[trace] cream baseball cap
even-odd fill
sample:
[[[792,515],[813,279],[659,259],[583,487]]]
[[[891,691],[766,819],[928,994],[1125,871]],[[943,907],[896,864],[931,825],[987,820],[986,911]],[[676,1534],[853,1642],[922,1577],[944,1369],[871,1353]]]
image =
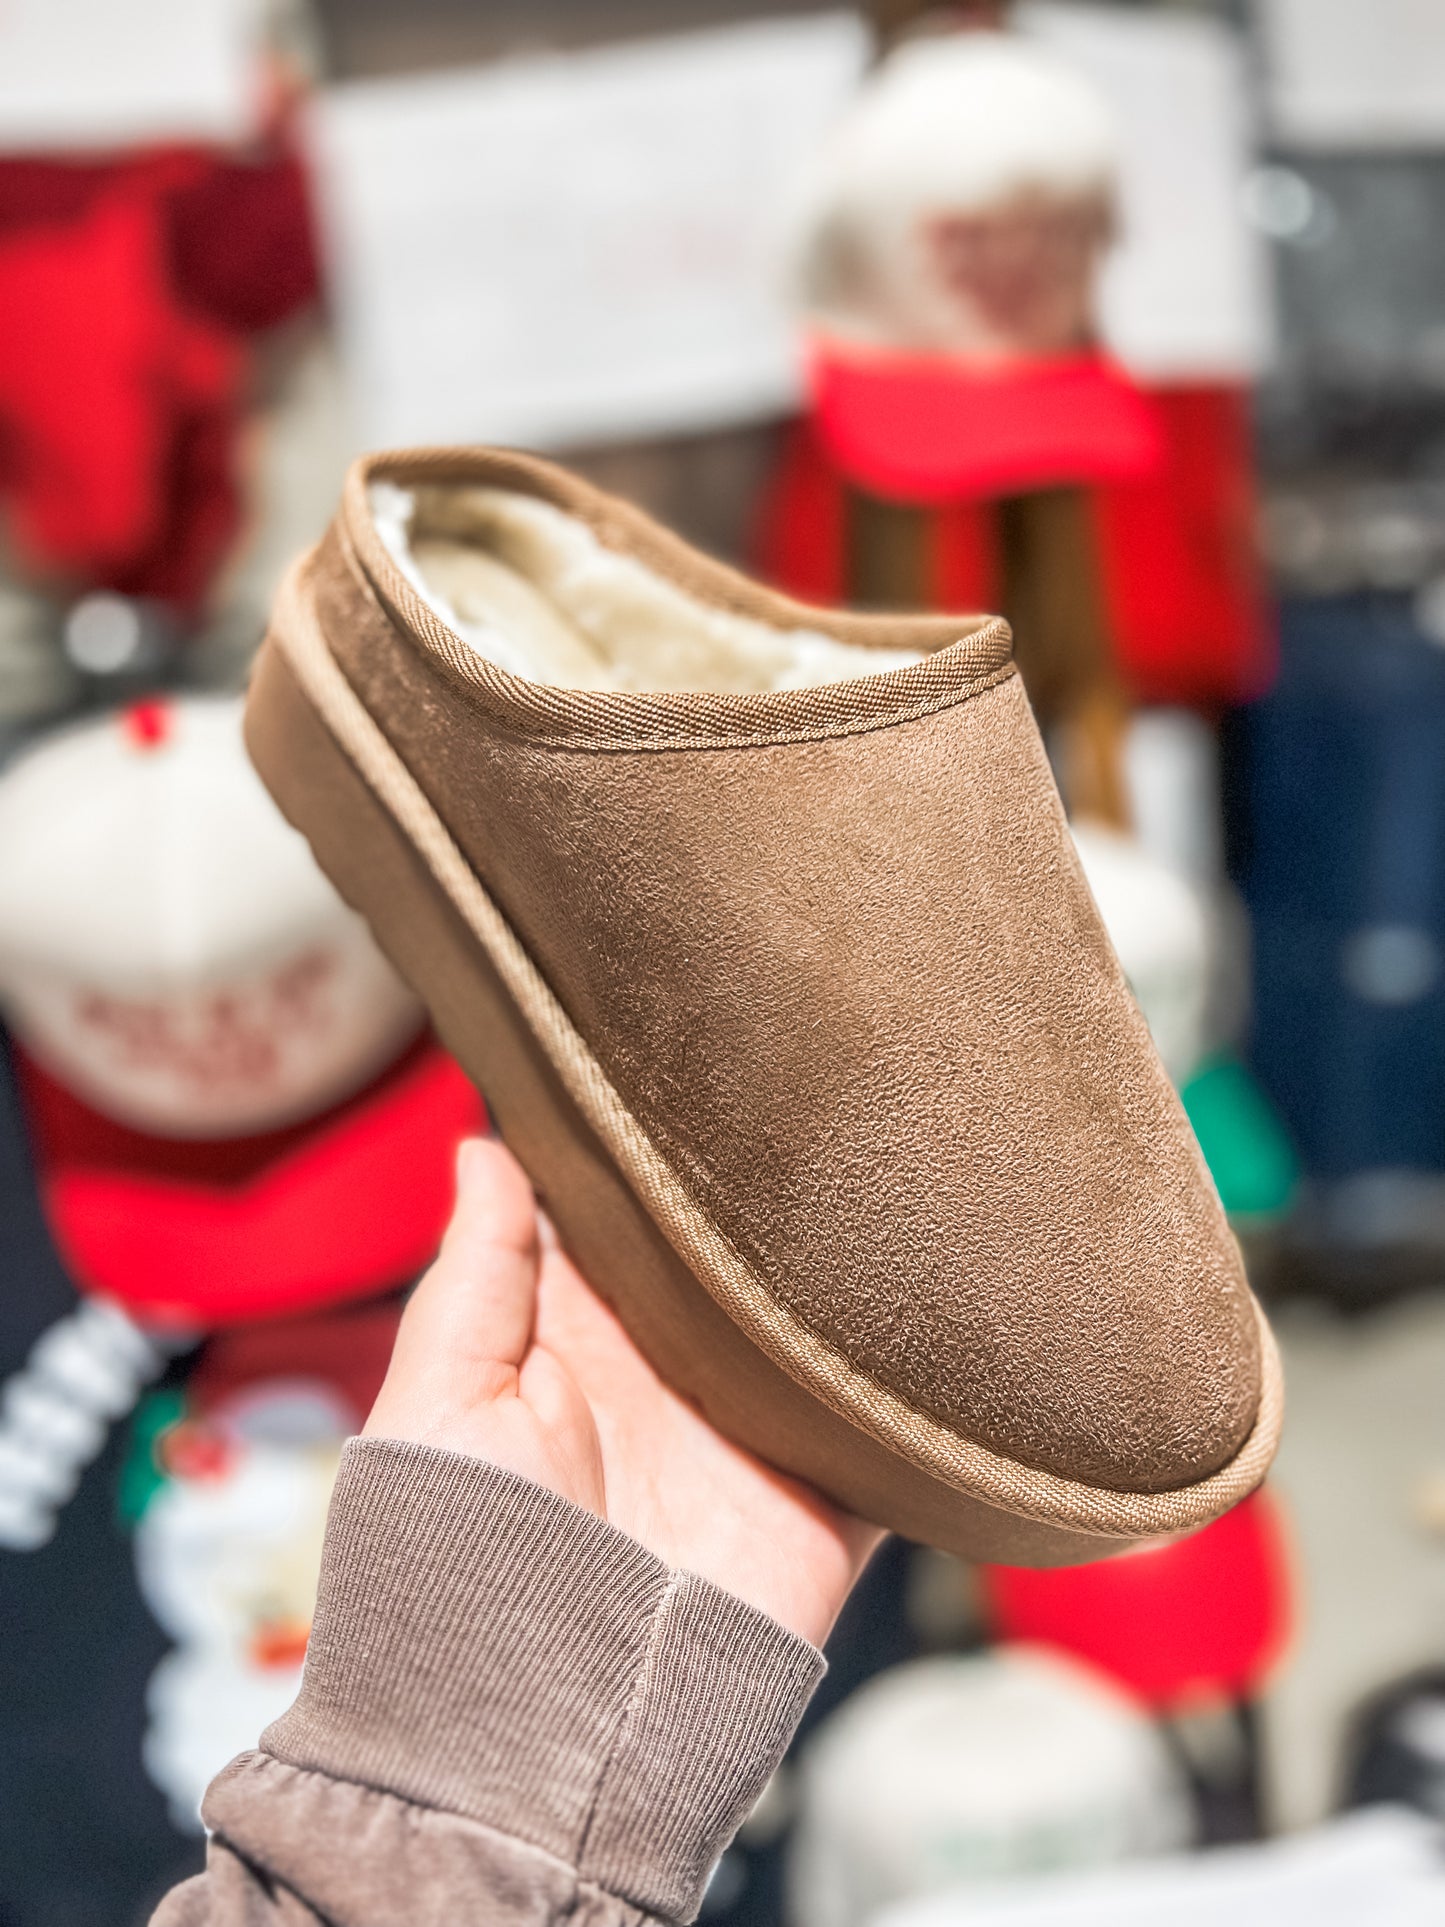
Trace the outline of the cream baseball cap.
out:
[[[421,1028],[421,1009],[316,865],[304,840],[286,824],[250,766],[242,744],[240,698],[186,697],[148,701],[52,735],[0,774],[0,1013],[32,1056],[94,1108],[121,1122],[165,1137],[230,1138],[271,1130],[324,1110],[373,1078]]]

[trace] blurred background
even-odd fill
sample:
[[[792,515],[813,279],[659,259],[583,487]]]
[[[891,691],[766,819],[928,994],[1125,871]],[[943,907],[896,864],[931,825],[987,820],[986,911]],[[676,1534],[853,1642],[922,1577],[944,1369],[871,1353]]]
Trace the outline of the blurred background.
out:
[[[740,1927],[962,1927],[966,1924],[1445,1920],[1445,242],[1445,9],[1425,0],[831,6],[702,0],[9,0],[0,13],[0,1639],[0,1927],[129,1927],[202,1859],[201,1789],[295,1694],[335,1458],[377,1389],[404,1291],[426,1264],[449,1208],[452,1151],[484,1109],[251,775],[239,742],[239,695],[281,571],[326,525],[350,454],[378,446],[485,439],[547,449],[754,573],[821,602],[1006,611],[1092,886],[1279,1331],[1290,1395],[1285,1444],[1267,1489],[1192,1541],[1071,1572],[978,1569],[894,1542],[879,1556],[833,1639],[830,1673],[791,1756],[713,1879],[703,1918]]]

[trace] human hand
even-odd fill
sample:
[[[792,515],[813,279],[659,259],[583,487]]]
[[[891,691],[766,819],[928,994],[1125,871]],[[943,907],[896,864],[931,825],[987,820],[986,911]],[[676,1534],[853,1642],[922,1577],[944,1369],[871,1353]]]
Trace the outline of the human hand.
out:
[[[458,1154],[458,1202],[439,1256],[406,1307],[385,1381],[364,1431],[489,1459],[606,1518],[668,1562],[715,1582],[819,1645],[881,1534],[722,1437],[697,1410],[661,1382],[607,1307],[588,1288],[538,1211],[529,1182],[513,1157],[496,1141],[472,1140]]]

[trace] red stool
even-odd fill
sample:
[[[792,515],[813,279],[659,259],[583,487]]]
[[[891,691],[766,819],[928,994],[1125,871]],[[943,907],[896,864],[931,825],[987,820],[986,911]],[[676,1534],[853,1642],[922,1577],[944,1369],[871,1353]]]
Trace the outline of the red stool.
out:
[[[1054,1645],[1106,1671],[1160,1712],[1174,1713],[1208,1700],[1252,1700],[1279,1658],[1292,1629],[1291,1577],[1278,1508],[1269,1495],[1259,1491],[1195,1535],[1084,1566],[1037,1570],[999,1566],[979,1568],[987,1618],[995,1637]]]
[[[1246,1808],[1245,1832],[1258,1831],[1258,1749],[1255,1699],[1288,1645],[1294,1622],[1294,1587],[1283,1522],[1274,1499],[1261,1490],[1191,1537],[1084,1566],[1041,1570],[985,1565],[978,1572],[986,1621],[994,1638],[1051,1645],[1099,1668],[1141,1698],[1165,1722],[1212,1707],[1232,1712],[1244,1738],[1245,1767],[1241,1783],[1224,1796]],[[1217,1789],[1201,1784],[1194,1774],[1206,1817]]]

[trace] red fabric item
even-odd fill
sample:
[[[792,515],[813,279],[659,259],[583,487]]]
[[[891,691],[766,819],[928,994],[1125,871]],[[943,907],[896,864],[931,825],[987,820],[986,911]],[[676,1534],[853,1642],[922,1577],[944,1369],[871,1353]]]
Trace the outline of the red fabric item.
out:
[[[0,483],[9,499],[12,536],[22,563],[38,572],[112,586],[166,535],[171,491],[198,425],[219,415],[229,438],[241,369],[238,349],[211,327],[177,311],[168,290],[162,240],[153,208],[123,196],[102,199],[77,221],[55,229],[28,230],[0,241]],[[224,517],[203,517],[210,540],[188,558],[177,585],[190,595],[201,589],[235,529],[235,500],[226,501]]]
[[[1185,1539],[1085,1566],[1042,1570],[983,1565],[979,1570],[988,1628],[997,1639],[1049,1644],[1102,1669],[1157,1710],[1169,1712],[1212,1700],[1247,1700],[1258,1693],[1284,1651],[1293,1626],[1293,1588],[1280,1517],[1268,1494],[1260,1491],[1203,1530]]]
[[[1275,668],[1276,640],[1255,548],[1255,503],[1247,393],[1238,387],[1197,385],[1154,388],[1147,398],[1159,437],[1155,466],[1146,474],[1100,482],[1092,488],[1108,622],[1122,679],[1138,701],[1210,707],[1252,699],[1269,686]],[[762,506],[755,556],[761,572],[791,594],[830,604],[846,596],[846,485],[933,510],[931,608],[964,611],[997,607],[999,570],[990,491],[982,496],[972,483],[947,499],[931,487],[898,488],[901,456],[889,463],[844,466],[838,459],[839,435],[825,445],[820,421],[811,418],[793,425]]]
[[[316,1379],[346,1401],[358,1429],[374,1404],[389,1362],[402,1309],[398,1296],[383,1299],[328,1308],[323,1311],[244,1324],[215,1334],[204,1346],[186,1384],[187,1409],[203,1424],[219,1407],[252,1389],[273,1386],[278,1381]]]
[[[317,292],[317,261],[300,164],[283,144],[253,162],[181,147],[97,162],[27,159],[0,160],[0,480],[17,557],[28,571],[76,589],[105,588],[166,601],[193,614],[236,538],[240,510],[233,470],[246,364],[243,336],[302,307]]]
[[[1095,499],[1105,591],[1125,670],[1143,701],[1205,705],[1250,700],[1264,693],[1276,674],[1277,641],[1256,540],[1258,514],[1249,405],[1245,390],[1230,387],[1192,386],[1160,390],[1154,399],[1165,429],[1163,465],[1156,476],[1098,490]]]
[[[166,198],[165,212],[172,281],[181,302],[237,333],[251,334],[273,327],[319,299],[320,269],[305,173],[298,154],[283,146],[254,160],[210,155],[187,182],[177,184]]]
[[[22,233],[67,226],[85,217],[101,200],[121,198],[155,208],[164,239],[168,282],[179,305],[241,334],[270,328],[319,299],[321,288],[319,255],[305,170],[283,119],[274,135],[251,154],[234,154],[201,147],[172,146],[91,160],[34,156],[0,157],[0,242]]]
[[[1098,353],[1086,353],[974,371],[942,357],[842,353],[816,346],[808,364],[811,403],[818,443],[838,469],[885,497],[933,505],[1063,485],[1139,478],[1158,466],[1162,454],[1161,433],[1148,399],[1126,375]]]
[[[426,1039],[366,1091],[318,1119],[250,1139],[214,1142],[161,1139],[115,1124],[89,1108],[17,1050],[15,1058],[47,1216],[59,1251],[78,1287],[119,1301],[153,1321],[207,1327],[321,1306],[390,1289],[413,1278],[433,1256],[453,1203],[455,1146],[487,1125],[480,1097],[453,1060]]]

